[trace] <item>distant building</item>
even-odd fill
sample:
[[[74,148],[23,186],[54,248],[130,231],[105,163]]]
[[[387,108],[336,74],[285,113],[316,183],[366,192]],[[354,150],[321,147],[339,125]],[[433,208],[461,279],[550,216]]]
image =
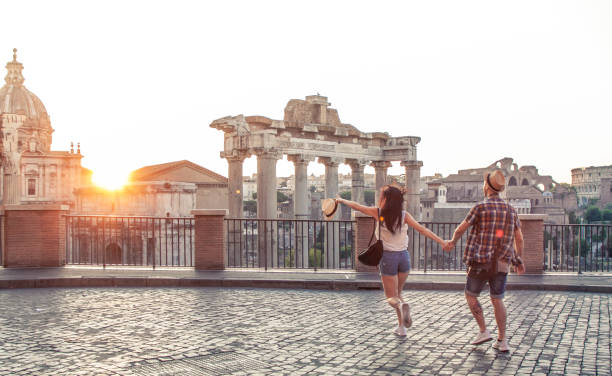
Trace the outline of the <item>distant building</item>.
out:
[[[421,217],[423,221],[442,222],[459,222],[463,220],[471,207],[478,202],[484,200],[483,183],[483,174],[496,168],[502,170],[506,178],[506,189],[502,192],[501,197],[508,200],[519,213],[528,214],[548,214],[547,223],[567,223],[567,213],[576,209],[576,201],[575,194],[571,189],[553,181],[552,177],[539,175],[537,168],[533,166],[518,167],[511,158],[504,158],[492,164],[488,167],[462,170],[445,178],[427,180],[428,190],[421,193]]]
[[[610,202],[610,190],[607,185],[604,187],[608,179],[612,178],[612,165],[607,166],[585,167],[572,169],[572,187],[575,188],[580,206],[587,206],[590,201],[599,200],[598,204],[603,207]]]
[[[68,205],[74,210],[74,189],[82,185],[88,185],[91,181],[91,171],[81,166],[82,156],[78,145],[76,153],[72,147],[70,151],[50,151],[54,129],[51,126],[50,118],[41,100],[24,86],[23,65],[17,61],[15,48],[12,61],[6,64],[7,74],[5,78],[5,84],[0,90],[0,197],[3,205],[60,203]]]
[[[192,209],[227,209],[227,179],[205,168],[187,160],[179,161],[143,167],[132,172],[129,177],[130,182],[120,190],[110,191],[98,187],[90,186],[81,187],[75,190],[77,204],[76,209],[79,214],[109,214],[131,216],[190,217]]]

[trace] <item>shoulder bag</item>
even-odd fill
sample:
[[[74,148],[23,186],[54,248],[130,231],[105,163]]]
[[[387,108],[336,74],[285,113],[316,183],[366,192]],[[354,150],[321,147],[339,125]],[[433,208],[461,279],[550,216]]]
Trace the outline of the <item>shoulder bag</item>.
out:
[[[368,248],[360,252],[358,256],[358,260],[362,263],[369,266],[375,266],[379,264],[383,254],[383,244],[380,238],[380,209],[378,209],[378,215],[376,220],[378,225],[378,240],[372,244],[372,242],[376,228],[376,224],[373,229]]]

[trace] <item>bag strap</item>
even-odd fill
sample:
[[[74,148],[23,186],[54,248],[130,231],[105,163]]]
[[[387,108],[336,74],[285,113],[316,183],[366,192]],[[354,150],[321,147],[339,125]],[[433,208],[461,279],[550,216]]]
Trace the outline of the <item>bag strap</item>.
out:
[[[370,239],[368,243],[368,247],[372,244],[372,240],[373,240],[377,225],[378,225],[378,239],[380,239],[380,220],[379,222],[380,214],[380,208],[377,208],[378,214],[376,219],[376,223],[372,230],[372,233]]]

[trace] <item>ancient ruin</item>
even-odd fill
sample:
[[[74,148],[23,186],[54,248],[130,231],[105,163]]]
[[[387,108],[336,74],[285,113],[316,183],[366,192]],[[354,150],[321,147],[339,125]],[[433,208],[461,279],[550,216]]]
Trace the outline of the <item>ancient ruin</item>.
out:
[[[229,218],[243,218],[242,193],[243,160],[253,155],[257,155],[257,188],[258,218],[273,219],[277,218],[276,197],[276,162],[286,154],[295,167],[295,218],[306,220],[309,216],[307,186],[307,163],[316,160],[325,165],[325,197],[335,197],[338,192],[338,166],[344,162],[352,168],[352,199],[363,204],[364,166],[369,165],[375,168],[377,192],[385,184],[387,168],[391,166],[391,161],[400,161],[406,172],[407,210],[413,214],[417,213],[419,206],[419,181],[422,162],[417,160],[417,145],[421,138],[413,136],[392,137],[386,132],[363,133],[354,126],[341,122],[337,110],[330,107],[327,97],[312,94],[304,100],[291,99],[286,105],[283,120],[276,120],[261,116],[229,116],[213,121],[209,126],[224,132],[224,148],[220,156],[228,160],[229,195]]]

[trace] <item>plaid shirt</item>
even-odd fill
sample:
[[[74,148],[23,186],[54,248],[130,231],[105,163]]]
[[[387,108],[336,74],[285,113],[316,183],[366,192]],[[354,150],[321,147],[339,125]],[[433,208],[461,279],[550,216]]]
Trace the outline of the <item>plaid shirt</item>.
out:
[[[472,226],[468,236],[465,250],[463,258],[463,262],[468,266],[471,262],[484,263],[488,263],[492,256],[499,238],[501,238],[501,254],[500,259],[509,262],[514,258],[514,254],[513,241],[515,228],[520,228],[520,222],[517,214],[513,207],[508,204],[497,195],[493,195],[485,199],[485,201],[474,206],[464,220]],[[509,223],[505,224],[507,211],[509,211],[508,216]]]

